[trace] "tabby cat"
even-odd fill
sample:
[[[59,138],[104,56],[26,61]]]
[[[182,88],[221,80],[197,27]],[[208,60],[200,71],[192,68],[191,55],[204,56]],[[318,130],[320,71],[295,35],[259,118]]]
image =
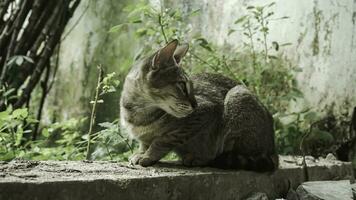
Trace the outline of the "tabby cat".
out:
[[[130,163],[145,166],[149,166],[154,164],[172,150],[181,158],[183,164],[189,166],[209,166],[227,169],[242,169],[258,171],[274,171],[278,166],[278,156],[275,151],[273,121],[271,115],[256,97],[245,87],[226,77],[216,74],[203,73],[189,77],[179,65],[183,56],[188,52],[188,45],[178,45],[178,40],[174,40],[155,53],[134,65],[126,77],[120,102],[121,122],[122,127],[135,139],[139,142],[139,151],[130,158]]]

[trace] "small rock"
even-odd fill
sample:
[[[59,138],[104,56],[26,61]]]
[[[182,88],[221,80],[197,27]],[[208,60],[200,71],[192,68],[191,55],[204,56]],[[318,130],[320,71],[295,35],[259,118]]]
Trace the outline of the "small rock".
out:
[[[297,165],[302,166],[303,164],[303,158],[298,158],[296,162]]]
[[[315,162],[315,158],[312,156],[305,156],[306,161],[313,162]]]
[[[349,180],[343,180],[341,181],[316,181],[306,182],[299,186],[296,191],[299,198],[299,199],[308,200],[351,200],[353,199],[353,195],[350,182]]]
[[[264,193],[260,192],[256,192],[258,193],[255,193],[246,199],[247,200],[268,200],[268,196]]]
[[[331,153],[329,153],[326,157],[325,159],[329,161],[334,161],[338,159]]]

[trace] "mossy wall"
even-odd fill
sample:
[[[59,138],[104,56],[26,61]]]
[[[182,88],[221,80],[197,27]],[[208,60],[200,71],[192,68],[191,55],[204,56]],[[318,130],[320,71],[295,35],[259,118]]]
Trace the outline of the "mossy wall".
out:
[[[132,1],[122,1],[102,0],[100,1],[82,1],[73,18],[68,25],[66,29],[65,36],[61,44],[59,62],[59,68],[55,84],[47,100],[45,118],[49,121],[59,121],[74,117],[78,117],[89,116],[90,108],[89,102],[93,98],[98,75],[97,66],[102,65],[106,74],[113,72],[119,73],[127,71],[133,59],[136,43],[134,38],[128,29],[127,34],[109,33],[110,27],[124,22],[125,18],[124,8],[128,2],[132,3]],[[106,103],[99,105],[97,115],[97,122],[111,121],[119,116],[119,93],[113,93],[102,97]]]
[[[228,35],[229,30],[233,25],[235,20],[242,16],[246,13],[246,7],[251,5],[258,6],[266,5],[272,2],[276,3],[271,9],[274,13],[275,18],[287,16],[289,19],[271,21],[269,25],[270,27],[269,34],[267,39],[270,44],[274,41],[281,43],[290,43],[292,44],[283,48],[283,54],[302,70],[297,76],[300,88],[305,95],[306,101],[294,106],[296,110],[306,105],[313,108],[318,111],[333,111],[334,113],[347,112],[351,113],[354,106],[356,106],[356,1],[352,0],[300,0],[296,1],[274,0],[230,0],[226,1],[210,0],[175,1],[171,0],[165,0],[160,3],[166,7],[175,6],[185,11],[201,9],[201,15],[197,21],[192,22],[195,30],[200,31],[203,36],[216,43],[222,46],[232,46],[237,47],[243,45],[243,31],[236,31],[234,34]],[[151,0],[150,3],[157,4],[158,0]]]
[[[268,42],[289,43],[293,44],[284,48],[283,53],[303,70],[297,74],[300,89],[304,92],[306,101],[296,107],[307,105],[319,111],[323,111],[332,108],[334,112],[350,111],[356,104],[356,2],[352,0],[305,0],[295,1],[275,0],[276,4],[273,8],[276,17],[288,16],[288,19],[271,22]],[[122,1],[102,0],[100,1],[83,1],[74,16],[67,28],[67,32],[76,24],[61,44],[60,65],[56,83],[47,102],[45,115],[47,120],[54,119],[58,120],[81,116],[89,112],[90,107],[89,102],[93,94],[97,76],[97,65],[101,63],[107,72],[115,72],[127,71],[133,59],[136,49],[139,45],[130,30],[125,34],[107,32],[111,27],[124,22],[125,14],[122,10],[128,3],[132,4],[132,1]],[[265,5],[273,1],[257,0],[231,0],[225,1],[211,0],[185,0],[181,1],[163,0],[151,0],[150,2],[157,6],[161,5],[180,8],[184,11],[201,10],[199,17],[194,21],[188,21],[194,26],[194,30],[215,43],[222,46],[233,46],[237,47],[242,44],[242,33],[238,32],[228,36],[228,30],[235,20],[244,14],[247,5]],[[110,121],[117,117],[119,109],[118,105],[119,93],[105,97],[106,104],[100,105],[98,112],[98,121]],[[78,19],[88,7],[81,20],[77,23]]]

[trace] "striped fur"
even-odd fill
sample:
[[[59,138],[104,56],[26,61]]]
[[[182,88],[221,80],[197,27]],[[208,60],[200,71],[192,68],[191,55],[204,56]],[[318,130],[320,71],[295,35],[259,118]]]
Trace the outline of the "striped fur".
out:
[[[275,151],[274,140],[273,120],[270,114],[257,98],[252,93],[229,78],[216,74],[200,74],[189,77],[179,65],[180,61],[189,48],[185,45],[179,46],[177,41],[173,41],[152,55],[138,63],[133,67],[126,78],[120,102],[121,123],[124,131],[128,131],[130,135],[140,143],[140,150],[129,160],[133,164],[139,164],[143,166],[153,165],[169,152],[174,151],[180,156],[184,165],[191,166],[212,166],[227,169],[242,169],[258,171],[274,171],[278,166],[278,157]]]

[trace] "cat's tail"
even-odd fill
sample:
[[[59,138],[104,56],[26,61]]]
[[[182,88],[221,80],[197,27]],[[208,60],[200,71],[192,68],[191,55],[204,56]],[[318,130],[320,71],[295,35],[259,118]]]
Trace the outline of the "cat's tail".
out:
[[[278,169],[279,161],[278,156],[277,154],[271,155],[246,156],[242,155],[236,155],[236,153],[230,152],[225,152],[221,154],[211,163],[212,168],[213,167],[214,167],[222,169],[236,169],[249,170],[259,172],[270,172],[274,171]]]

